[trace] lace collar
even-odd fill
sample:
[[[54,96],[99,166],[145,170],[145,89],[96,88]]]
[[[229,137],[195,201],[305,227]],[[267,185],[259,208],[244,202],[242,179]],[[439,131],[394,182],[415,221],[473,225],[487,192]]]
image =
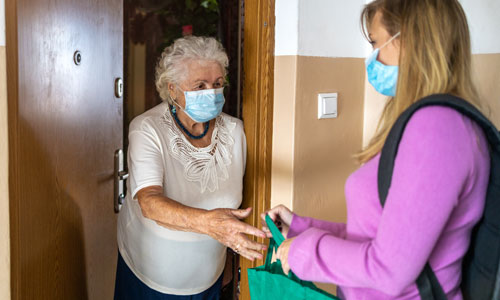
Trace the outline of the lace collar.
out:
[[[198,182],[202,193],[207,190],[211,192],[218,190],[219,186],[219,180],[226,181],[229,176],[228,169],[231,164],[232,150],[235,141],[231,135],[237,124],[227,116],[222,114],[217,117],[211,139],[211,144],[206,147],[198,148],[192,145],[176,125],[167,106],[166,112],[161,116],[161,123],[167,128],[168,150],[169,154],[184,166],[184,176],[186,180],[193,182]]]

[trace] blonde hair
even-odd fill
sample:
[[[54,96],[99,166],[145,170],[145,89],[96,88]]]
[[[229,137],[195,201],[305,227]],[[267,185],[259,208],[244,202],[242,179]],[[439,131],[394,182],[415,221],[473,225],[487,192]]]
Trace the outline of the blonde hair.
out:
[[[222,67],[224,78],[226,74],[229,60],[227,55],[221,43],[212,37],[186,36],[175,40],[173,44],[167,47],[163,51],[156,67],[155,80],[157,90],[162,100],[172,104],[168,87],[169,83],[179,84],[186,79],[188,70],[186,62],[189,60],[204,61],[215,61]]]
[[[368,29],[378,11],[382,14],[382,24],[391,36],[401,31],[399,39],[401,52],[399,60],[399,71],[396,96],[388,100],[378,124],[376,133],[366,148],[355,156],[362,163],[367,161],[380,152],[392,126],[401,113],[416,101],[431,94],[446,93],[461,97],[479,107],[479,98],[471,76],[471,51],[469,30],[465,14],[458,0],[376,0],[366,5],[361,15],[361,21],[365,37],[368,37]]]

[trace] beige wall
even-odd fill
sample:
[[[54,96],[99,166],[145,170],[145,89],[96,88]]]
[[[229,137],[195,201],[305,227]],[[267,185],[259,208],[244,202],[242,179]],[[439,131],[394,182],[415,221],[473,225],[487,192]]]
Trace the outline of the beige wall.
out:
[[[291,208],[293,206],[292,202],[293,188],[294,183],[293,179],[294,157],[295,117],[297,56],[277,56],[275,60],[273,126],[272,163],[271,204],[271,208],[279,204],[283,204]]]
[[[495,124],[500,129],[500,93],[498,89],[500,88],[500,53],[495,54],[479,54],[473,55],[473,74],[482,100],[486,103],[487,107],[486,108],[488,116]]]
[[[10,249],[9,226],[9,206],[8,183],[8,142],[7,119],[7,96],[6,73],[6,49],[4,46],[0,46],[0,242],[0,299],[10,299]]]
[[[295,118],[294,173],[293,208],[296,213],[327,220],[344,222],[346,218],[346,210],[344,196],[344,185],[347,178],[357,167],[352,155],[361,149],[363,117],[364,67],[364,60],[356,58],[339,58],[305,57],[298,56]],[[338,92],[338,117],[333,119],[317,119],[318,114],[317,93]]]
[[[275,93],[273,139],[273,153],[271,205],[284,204],[293,209],[296,213],[334,221],[345,221],[346,212],[344,196],[344,183],[347,178],[357,167],[352,155],[361,149],[363,129],[364,60],[357,58],[335,58],[292,56],[277,56],[275,60]],[[317,93],[338,92],[338,117],[334,119],[317,119]]]
[[[347,178],[358,166],[352,156],[362,148],[363,127],[364,59],[356,58],[335,58],[292,56],[276,56],[275,63],[273,138],[273,153],[271,195],[271,207],[284,203],[298,214],[331,221],[346,222],[346,208],[344,196],[344,185]],[[334,119],[317,119],[317,94],[338,92],[338,117]],[[320,287],[334,293],[336,287],[321,283]]]

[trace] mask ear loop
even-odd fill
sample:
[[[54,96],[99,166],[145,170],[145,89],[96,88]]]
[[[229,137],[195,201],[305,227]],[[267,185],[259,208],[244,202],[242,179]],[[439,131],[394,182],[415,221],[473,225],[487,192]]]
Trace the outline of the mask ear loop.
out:
[[[378,48],[379,50],[383,48],[387,45],[391,43],[393,40],[399,36],[400,36],[400,32],[398,32],[385,43],[380,47]]]
[[[184,109],[177,101],[177,99],[174,99],[169,95],[170,98],[175,105],[172,105],[172,109],[171,109],[173,113],[176,113],[176,106],[178,106],[181,110],[185,110]],[[183,90],[181,89],[176,84],[176,88],[180,90],[181,91]]]
[[[171,98],[171,99],[174,104],[173,106],[172,104],[172,112],[175,113],[176,113],[176,107],[177,105],[180,109],[184,110],[183,109],[177,101]]]

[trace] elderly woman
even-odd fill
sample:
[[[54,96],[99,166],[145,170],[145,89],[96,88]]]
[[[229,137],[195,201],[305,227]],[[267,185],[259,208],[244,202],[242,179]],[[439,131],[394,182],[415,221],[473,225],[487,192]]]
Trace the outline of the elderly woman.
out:
[[[242,199],[242,186],[246,157],[246,143],[242,122],[221,112],[224,104],[223,90],[228,59],[220,43],[213,38],[201,37],[186,37],[177,40],[163,51],[156,69],[156,87],[164,102],[134,119],[130,125],[129,138],[128,163],[130,175],[128,183],[128,194],[118,220],[118,235],[119,257],[114,299],[219,299],[227,246],[248,259],[262,258],[261,251],[266,247],[249,239],[245,234],[265,237],[265,233],[240,221],[249,215],[251,209],[239,210]]]

